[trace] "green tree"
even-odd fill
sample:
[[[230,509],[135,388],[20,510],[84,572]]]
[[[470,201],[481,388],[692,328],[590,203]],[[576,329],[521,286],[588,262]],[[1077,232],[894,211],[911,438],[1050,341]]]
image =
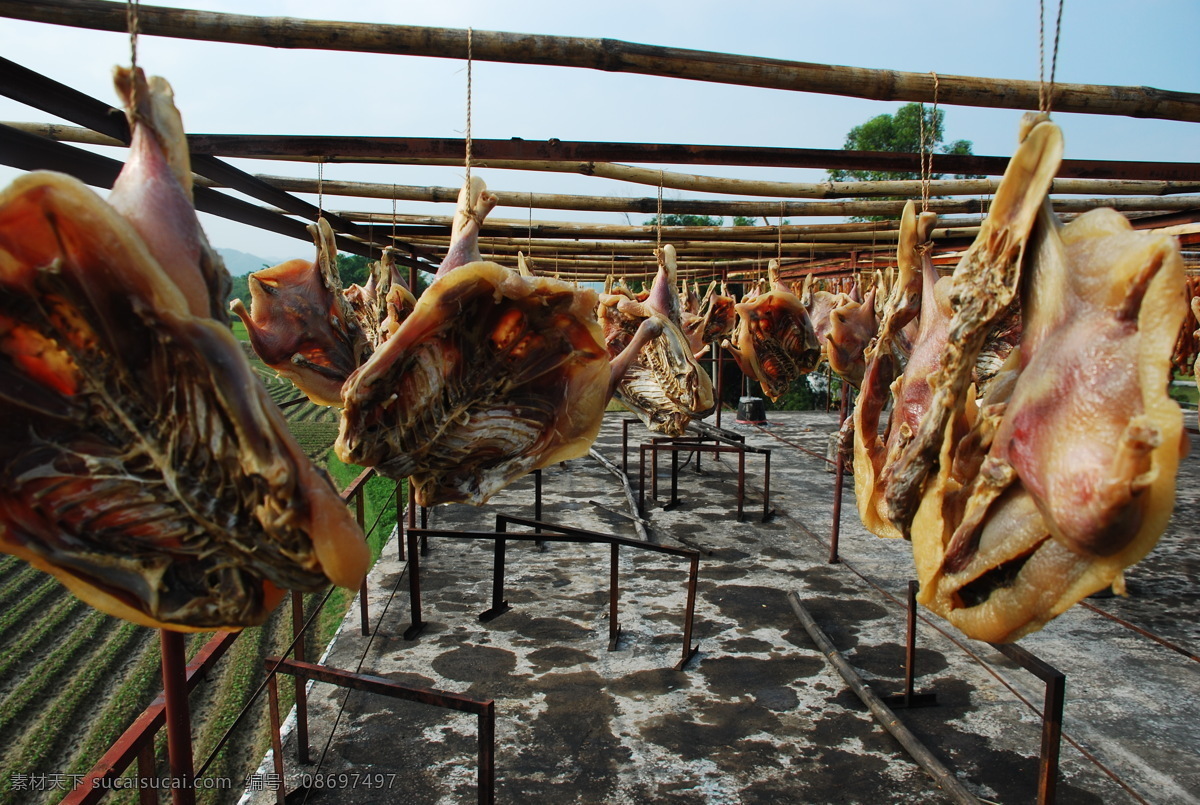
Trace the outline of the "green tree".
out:
[[[723,225],[723,219],[720,217],[685,214],[667,214],[662,217],[662,226],[707,226],[714,227]],[[644,226],[657,226],[658,215],[645,221]]]
[[[734,227],[745,226],[756,226],[756,221],[753,217],[742,216],[734,216],[732,224]]]
[[[337,267],[343,288],[349,288],[353,283],[364,287],[370,274],[370,265],[372,261],[362,255],[350,255],[339,253],[337,257]]]
[[[910,103],[897,110],[895,114],[881,114],[851,129],[846,138],[843,149],[849,150],[917,153],[921,152],[922,104]],[[924,107],[924,124],[926,140],[932,144],[935,153],[962,155],[972,155],[972,143],[967,140],[956,140],[950,143],[944,143],[944,110]],[[830,170],[828,174],[831,181],[873,181],[919,179],[919,172],[864,171],[860,170]],[[933,174],[931,178],[942,178],[943,174]],[[958,178],[971,178],[959,174]]]

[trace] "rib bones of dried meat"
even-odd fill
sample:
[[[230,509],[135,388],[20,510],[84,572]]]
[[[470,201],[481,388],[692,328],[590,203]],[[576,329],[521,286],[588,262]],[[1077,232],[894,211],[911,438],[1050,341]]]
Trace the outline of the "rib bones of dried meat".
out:
[[[723,342],[744,374],[760,384],[764,393],[774,401],[779,399],[799,376],[814,369],[819,361],[820,349],[808,312],[798,298],[780,282],[778,261],[771,259],[768,270],[769,276],[767,288],[756,294],[747,294],[736,307],[739,318],[733,341]]]
[[[131,152],[131,175],[150,176],[146,197],[139,203],[136,184],[124,183],[122,210],[137,209],[138,227],[158,227],[154,244],[148,244],[128,220],[75,179],[54,173],[27,173],[0,193],[0,516],[0,547],[57,577],[79,597],[103,611],[140,624],[183,631],[238,628],[263,622],[287,589],[314,591],[331,582],[357,588],[370,560],[361,532],[330,483],[305,457],[226,325],[207,316],[213,307],[208,280],[181,283],[156,260],[158,250],[182,252],[203,240],[195,216],[153,206],[173,177],[162,153],[139,165],[170,132],[157,131]],[[136,85],[139,102],[170,90],[160,79],[149,83],[139,74],[118,81]],[[135,116],[135,126],[151,125],[156,118]],[[206,269],[195,264],[192,275],[203,277]]]

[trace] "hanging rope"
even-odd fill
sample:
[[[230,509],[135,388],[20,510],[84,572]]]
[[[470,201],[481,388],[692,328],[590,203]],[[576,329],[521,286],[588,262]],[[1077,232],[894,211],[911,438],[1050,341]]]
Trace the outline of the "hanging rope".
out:
[[[128,0],[126,9],[127,23],[127,28],[130,36],[131,68],[133,71],[137,71],[137,50],[139,27],[138,9],[139,5],[139,0]]]
[[[397,229],[397,189],[395,184],[393,184],[392,209],[392,229],[391,236],[392,238],[391,245],[395,246]]]
[[[656,230],[656,249],[661,249],[661,236],[663,221],[663,180],[664,172],[660,169],[660,180],[658,188],[657,205]]]
[[[127,20],[127,27],[130,39],[130,57],[131,71],[134,75],[132,87],[131,107],[136,111],[138,107],[138,83],[136,79],[136,74],[138,69],[137,54],[139,27],[138,8],[140,0],[127,0],[126,14]]]
[[[784,201],[780,200],[780,210],[779,225],[777,228],[777,258],[782,268],[782,228],[784,221]]]
[[[323,215],[323,173],[324,157],[318,157],[318,221]]]
[[[934,80],[933,103],[931,122],[928,133],[925,124],[925,106],[921,104],[920,115],[920,157],[922,200],[922,212],[927,212],[929,208],[930,186],[932,171],[933,152],[937,134],[937,125],[938,119],[937,112],[938,94],[940,81],[936,72],[931,71]]]
[[[533,199],[533,193],[530,191],[529,198],[529,220],[527,234],[527,247],[529,259],[532,261],[533,256],[532,251],[532,221]]]
[[[472,64],[473,58],[472,47],[472,28],[468,27],[467,32],[467,83],[466,106],[465,153],[465,181],[470,194],[472,157]]]
[[[1055,80],[1056,66],[1063,10],[1064,0],[1059,0],[1052,54],[1052,59],[1049,83],[1045,81],[1044,60],[1044,0],[1039,0],[1039,111],[1049,114],[1051,112],[1053,91]]]

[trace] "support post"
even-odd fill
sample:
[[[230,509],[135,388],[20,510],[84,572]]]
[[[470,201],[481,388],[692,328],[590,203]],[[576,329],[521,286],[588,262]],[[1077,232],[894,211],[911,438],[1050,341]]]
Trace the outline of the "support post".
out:
[[[360,631],[362,636],[370,636],[367,579],[365,575],[359,590],[360,614]],[[356,497],[356,518],[360,527],[366,534],[365,523],[365,484],[359,488]],[[302,661],[306,659],[297,654],[297,659]]]
[[[307,693],[304,681],[298,677],[293,680],[295,685],[294,691],[297,717],[296,733],[297,737],[297,761],[306,764],[310,762],[306,695]],[[294,656],[297,661],[303,662],[307,660],[304,630],[304,616],[303,593],[291,592],[293,636],[295,647]]]
[[[610,585],[609,634],[609,651],[617,650],[620,631],[618,621],[619,575],[619,545],[615,542],[610,545]]]
[[[844,477],[844,453],[838,446],[835,464],[835,481],[833,503],[832,526],[830,545],[830,553],[828,563],[835,564],[841,562],[838,554]],[[841,398],[838,433],[840,433],[847,415],[849,400],[849,388],[847,383],[841,383]]]
[[[172,805],[193,805],[195,801],[193,764],[184,639],[182,633],[161,629],[160,634],[169,766],[172,780]]]

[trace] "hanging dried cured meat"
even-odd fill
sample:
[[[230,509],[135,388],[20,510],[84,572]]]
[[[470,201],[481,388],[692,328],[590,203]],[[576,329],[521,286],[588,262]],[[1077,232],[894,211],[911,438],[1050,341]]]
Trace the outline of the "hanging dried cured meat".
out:
[[[1023,336],[981,409],[981,422],[973,436],[954,446],[953,468],[943,466],[913,524],[914,549],[926,554],[921,600],[971,636],[994,641],[1012,640],[1037,629],[1087,595],[1119,582],[1122,571],[1145,556],[1160,537],[1173,508],[1177,464],[1185,446],[1180,408],[1167,394],[1172,343],[1185,311],[1182,262],[1176,242],[1168,235],[1134,231],[1123,217],[1108,208],[1091,211],[1063,226],[1046,204],[1042,207],[1028,249],[1022,282]]]
[[[859,398],[851,420],[854,434],[853,461],[856,498],[861,520],[866,528],[881,537],[901,537],[901,533],[887,516],[885,495],[893,464],[921,420],[930,399],[929,377],[937,368],[945,344],[950,306],[945,298],[946,280],[940,282],[928,255],[929,237],[937,218],[936,213],[918,213],[910,200],[902,213],[897,256],[898,270],[877,335],[865,352],[866,365]],[[879,434],[879,421],[890,395],[892,405],[885,432]],[[902,334],[913,321],[920,321],[912,348]]]
[[[396,265],[396,250],[390,246],[384,248],[380,261],[371,264],[366,287],[354,284],[343,292],[353,320],[362,332],[372,352],[392,334],[415,307],[416,300]]]
[[[1043,116],[1028,116],[1023,120],[1020,142],[997,189],[988,218],[984,221],[976,238],[956,267],[947,290],[952,310],[946,341],[937,370],[930,376],[931,400],[918,428],[892,467],[892,480],[886,492],[890,519],[906,534],[920,500],[925,483],[938,464],[938,455],[953,418],[965,410],[968,390],[975,375],[975,363],[998,322],[1006,318],[1016,297],[1021,260],[1032,224],[1062,159],[1061,131]]]
[[[675,293],[676,260],[674,247],[669,244],[658,252],[659,269],[649,293],[644,301],[610,295],[601,304],[598,312],[607,333],[616,333],[616,337],[606,337],[609,353],[617,357],[622,350],[626,358],[632,358],[614,390],[615,396],[641,419],[650,431],[670,436],[682,436],[691,419],[707,416],[715,409],[715,397],[711,379],[697,361],[681,326],[679,298]],[[631,357],[629,352],[632,333],[653,334],[643,342]]]
[[[460,193],[450,249],[433,283],[422,295],[412,313],[348,380],[342,392],[344,407],[336,449],[345,462],[374,467],[391,478],[411,477],[420,506],[454,501],[481,504],[513,480],[533,470],[586,453],[600,427],[611,378],[608,355],[596,316],[596,294],[550,278],[522,276],[512,269],[480,259],[477,240],[480,223],[497,202],[477,176]]]
[[[263,362],[294,383],[311,401],[320,405],[340,406],[342,385],[349,376],[371,353],[372,347],[342,291],[336,263],[337,249],[333,230],[323,217],[308,227],[317,248],[316,260],[294,259],[249,275],[251,309],[248,313],[240,299],[231,302],[231,308],[245,323],[252,348]]]
[[[361,531],[328,480],[307,460],[225,324],[208,316],[223,307],[210,294],[222,284],[193,248],[204,240],[194,213],[187,215],[168,198],[191,199],[181,174],[189,175],[185,143],[173,142],[184,160],[167,160],[162,143],[183,133],[165,81],[146,82],[140,72],[117,80],[138,103],[131,111],[135,131],[128,175],[147,177],[143,197],[135,184],[125,184],[118,211],[72,178],[52,173],[28,173],[0,193],[0,510],[0,547],[57,577],[79,597],[105,612],[145,625],[180,630],[232,629],[263,622],[287,589],[314,591],[332,582],[356,588],[370,561]],[[172,254],[175,266],[169,272],[156,257]],[[145,228],[155,232],[152,244],[138,233]]]
[[[818,363],[820,350],[809,314],[800,301],[779,279],[778,261],[770,260],[768,285],[756,293],[747,294],[736,307],[739,318],[733,341],[723,342],[744,374],[760,384],[764,393],[774,401],[779,399],[799,376],[814,369]]]
[[[735,301],[724,288],[719,291],[717,281],[713,281],[706,292],[702,303],[697,303],[696,312],[692,313],[685,309],[682,314],[682,328],[694,355],[699,359],[703,357],[709,345],[731,335],[736,321]],[[692,294],[698,299],[698,295]]]
[[[848,297],[829,313],[828,352],[828,361],[831,368],[853,386],[860,387],[865,370],[865,350],[877,331],[878,323],[875,312],[876,288],[871,288],[861,302]]]
[[[732,335],[736,322],[735,300],[722,282],[720,288],[714,280],[706,294],[700,313],[703,324],[702,339],[706,345],[718,342]]]

